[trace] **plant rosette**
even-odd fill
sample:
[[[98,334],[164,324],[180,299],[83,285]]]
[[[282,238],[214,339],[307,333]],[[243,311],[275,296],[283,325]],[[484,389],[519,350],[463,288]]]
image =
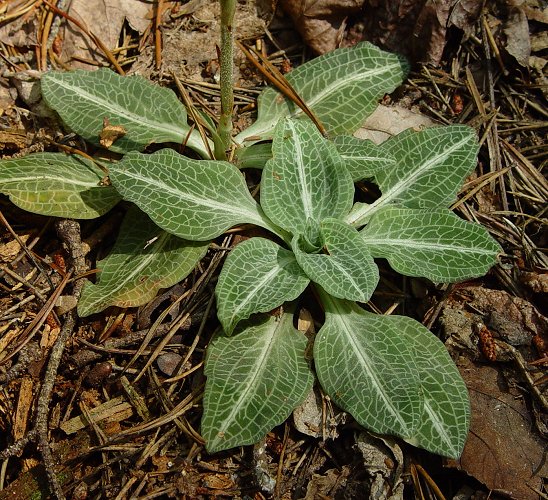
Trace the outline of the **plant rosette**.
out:
[[[384,93],[394,91],[408,71],[404,60],[365,43],[316,58],[287,74],[287,79],[334,139],[325,139],[302,111],[270,87],[259,96],[257,122],[234,138],[239,145],[233,163],[209,158],[209,151],[220,149],[214,125],[204,121],[212,136],[204,139],[188,124],[186,111],[172,91],[158,87],[139,77],[121,77],[107,70],[46,73],[42,80],[43,97],[70,129],[98,146],[107,126],[119,131],[110,148],[123,156],[117,163],[56,153],[41,153],[0,163],[0,191],[25,210],[52,216],[87,219],[102,216],[122,199],[132,202],[111,253],[96,265],[100,271],[96,283],[86,282],[77,310],[82,318],[111,306],[130,307],[146,303],[161,289],[185,279],[206,252],[210,241],[236,225],[253,224],[269,231],[273,239],[254,237],[239,244],[229,253],[216,285],[217,312],[221,327],[207,349],[205,372],[207,378],[201,431],[210,453],[258,441],[303,401],[316,379],[305,355],[307,339],[292,326],[296,299],[308,289],[313,289],[325,312],[325,321],[313,343],[313,360],[317,380],[327,395],[360,424],[375,432],[392,434],[430,451],[453,458],[460,456],[468,430],[470,412],[466,387],[442,343],[417,321],[407,317],[377,315],[364,310],[380,279],[375,258],[384,258],[399,273],[445,283],[484,275],[495,262],[501,248],[480,225],[461,220],[448,209],[465,179],[475,169],[478,144],[473,129],[460,125],[405,131],[379,145],[352,137]],[[370,204],[354,202],[354,182],[364,179],[376,183],[382,194]],[[149,143],[184,142],[203,159],[193,159],[169,149],[144,154]],[[262,168],[259,202],[251,196],[241,168]],[[285,311],[276,317],[264,314],[282,305]]]

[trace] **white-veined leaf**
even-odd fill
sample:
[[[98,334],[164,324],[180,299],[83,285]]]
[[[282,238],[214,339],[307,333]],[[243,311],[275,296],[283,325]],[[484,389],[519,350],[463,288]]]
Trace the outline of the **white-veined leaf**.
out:
[[[82,157],[68,156],[63,153],[36,153],[21,158],[5,160],[0,163],[0,192],[8,196],[13,203],[24,210],[43,215],[81,219],[90,219],[98,217],[109,211],[122,198],[112,186],[104,185],[102,181],[106,177],[104,172],[90,161]]]
[[[344,165],[351,175],[354,182],[372,177],[381,170],[394,168],[396,162],[391,153],[385,149],[369,140],[365,139],[361,139],[348,135],[336,136],[333,141],[337,149],[343,160]]]
[[[420,210],[387,206],[377,211],[372,217],[368,225],[360,232],[368,249],[374,257],[387,258],[392,268],[403,275],[424,277],[436,282],[450,282],[484,275],[495,263],[501,248],[482,226],[461,219],[447,209]]]
[[[164,231],[154,224],[147,215],[134,206],[127,213],[115,244],[107,257],[96,264],[100,272],[96,283],[87,282],[84,287],[78,305],[78,314],[82,317],[99,312],[110,306],[133,307],[145,304],[156,296],[159,289],[171,286],[185,278],[194,268],[207,251],[208,243],[203,243],[186,241]]]
[[[383,143],[381,147],[395,158],[396,164],[394,168],[381,170],[374,176],[383,195],[371,205],[359,203],[355,205],[346,220],[356,226],[364,225],[374,212],[385,205],[396,204],[409,208],[445,208],[453,202],[464,180],[475,169],[477,153],[479,148],[474,130],[464,125],[452,125],[448,126],[428,128],[419,132],[409,129],[391,138]]]
[[[46,103],[57,112],[68,127],[88,141],[98,145],[105,117],[111,125],[124,127],[126,133],[114,142],[110,149],[122,153],[134,150],[141,150],[150,143],[173,142],[180,144],[186,139],[190,131],[187,121],[186,110],[171,90],[154,84],[139,75],[124,77],[104,68],[96,71],[79,70],[68,72],[51,71],[44,74],[41,81],[42,92]],[[207,151],[198,133],[194,131],[188,139],[187,145],[207,158]]]
[[[296,68],[285,76],[295,90],[322,123],[330,134],[352,133],[360,127],[367,116],[373,112],[382,96],[393,91],[404,79],[408,70],[408,63],[400,56],[386,52],[367,42],[362,42],[352,47],[339,49],[316,58]],[[273,88],[267,88],[258,98],[258,119],[253,125],[236,136],[236,142],[241,143],[248,138],[260,137],[264,139],[270,138],[277,122],[284,117],[303,117],[303,111]]]
[[[292,252],[282,248],[277,244],[264,238],[254,237],[239,244],[232,250],[227,258],[219,277],[215,292],[217,301],[217,314],[226,334],[230,335],[238,322],[249,317],[253,313],[270,311],[286,302],[297,298],[304,290],[310,281],[298,265]]]
[[[334,219],[326,219],[320,223],[320,236],[323,248],[326,253],[308,253],[303,250],[300,234],[294,237],[292,247],[298,263],[311,280],[318,284],[330,294],[338,298],[365,302],[369,300],[378,283],[379,276],[378,268],[357,230],[344,222]]]
[[[123,197],[139,206],[159,226],[169,232],[182,238],[194,241],[206,241],[218,236],[234,225],[245,223],[253,223],[276,232],[276,229],[264,215],[260,207],[251,196],[241,172],[233,165],[227,162],[208,160],[196,160],[187,158],[169,149],[164,149],[149,155],[133,152],[126,155],[123,160],[111,168],[110,178],[113,184]]]
[[[305,358],[306,337],[292,326],[293,315],[285,313],[280,318],[269,317],[231,337],[217,336],[208,347],[205,370],[206,382],[201,434],[205,438],[207,451],[214,452],[257,442],[273,428],[283,422],[305,398],[313,385],[313,376]]]
[[[423,401],[421,397],[419,373],[414,363],[413,352],[408,345],[407,339],[400,334],[400,328],[410,328],[406,321],[411,319],[376,315],[364,311],[354,303],[337,299],[320,290],[320,296],[326,312],[325,323],[316,336],[314,346],[314,363],[321,386],[337,405],[352,415],[361,425],[374,432],[394,434],[407,439],[415,436],[423,413]]]
[[[346,215],[351,208],[354,190],[353,182],[333,144],[320,135],[313,123],[307,120],[294,120],[284,119],[277,125],[272,146],[273,158],[269,160],[263,170],[261,184],[261,205],[268,217],[275,223],[287,231],[300,235],[305,232],[308,221],[319,222],[327,217],[340,218]]]
[[[455,459],[460,456],[468,433],[470,410],[466,386],[442,342],[417,321],[403,316],[387,316],[368,313],[355,304],[336,299],[319,290],[326,312],[326,322],[316,336],[314,347],[314,364],[322,387],[338,406],[352,414],[358,423],[375,432],[393,434],[416,446]]]

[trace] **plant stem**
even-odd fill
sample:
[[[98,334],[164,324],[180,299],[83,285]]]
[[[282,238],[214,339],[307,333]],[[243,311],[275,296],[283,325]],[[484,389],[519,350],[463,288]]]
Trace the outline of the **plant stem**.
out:
[[[233,72],[233,47],[234,43],[233,26],[233,21],[236,5],[236,0],[221,0],[221,36],[220,59],[220,79],[221,101],[221,114],[218,127],[218,132],[225,151],[225,155],[230,146],[232,131],[232,113],[234,102],[232,82]]]

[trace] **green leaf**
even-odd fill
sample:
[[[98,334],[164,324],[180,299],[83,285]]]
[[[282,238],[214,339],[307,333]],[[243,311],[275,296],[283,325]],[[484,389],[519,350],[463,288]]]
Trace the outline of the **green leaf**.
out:
[[[254,237],[239,244],[231,251],[221,271],[216,289],[217,308],[218,316],[226,334],[230,335],[238,322],[243,319],[247,319],[253,313],[270,311],[286,302],[297,298],[304,290],[308,284],[309,280],[297,263],[293,254],[271,241],[263,238]]]
[[[409,67],[402,57],[385,52],[367,42],[363,42],[353,47],[339,49],[316,58],[302,65],[285,75],[288,81],[304,101],[320,120],[330,134],[352,133],[360,127],[367,116],[373,112],[382,96],[393,91],[404,80]],[[254,124],[236,137],[236,142],[240,143],[247,139],[258,137],[265,139],[270,137],[278,120],[286,116],[303,117],[303,111],[273,88],[267,88],[258,98],[258,119]]]
[[[304,233],[308,220],[318,222],[328,217],[340,218],[346,215],[351,207],[354,191],[352,180],[333,144],[321,136],[311,121],[284,119],[277,125],[272,147],[273,158],[267,162],[262,174],[261,187],[261,205],[269,218],[277,225],[295,234]]]
[[[441,127],[432,127],[419,132],[409,129],[386,141],[382,147],[396,159],[396,167],[379,171],[375,177],[383,195],[371,205],[356,204],[346,221],[357,226],[365,224],[375,211],[388,204],[398,204],[408,208],[443,208],[449,206],[454,200],[464,180],[475,168],[477,153],[479,148],[474,130],[461,124]]]
[[[207,379],[204,398],[204,414],[202,419],[201,432],[210,453],[238,446],[255,443],[273,428],[281,423],[290,415],[291,411],[305,399],[313,384],[313,375],[305,359],[306,338],[292,326],[293,318],[291,314],[283,314],[281,318],[270,317],[258,324],[248,327],[233,337],[217,336],[208,347],[205,370]]]
[[[9,160],[3,160],[0,164],[0,192],[8,196],[13,203],[24,210],[43,215],[69,218],[90,219],[98,217],[109,211],[122,198],[113,187],[101,184],[106,175],[90,161],[81,157],[69,156],[63,153],[37,153],[20,158]]]
[[[355,182],[363,179],[370,178],[383,169],[394,169],[396,162],[391,153],[387,150],[369,140],[359,139],[355,137],[347,135],[336,136],[333,141],[347,169]]]
[[[42,94],[47,104],[57,112],[68,127],[91,143],[99,144],[99,136],[103,128],[103,119],[107,119],[111,125],[121,126],[126,130],[126,134],[114,142],[110,149],[122,153],[134,150],[141,150],[150,143],[173,142],[180,144],[186,139],[190,129],[187,123],[186,111],[173,91],[154,84],[140,76],[123,77],[107,69],[100,69],[96,71],[77,70],[70,72],[51,71],[44,74],[41,81]],[[194,132],[189,139],[187,145],[207,157],[206,149],[198,133]]]
[[[458,458],[462,451],[469,427],[470,411],[466,386],[443,344],[422,325],[411,318],[400,316],[385,316],[368,313],[354,303],[338,300],[318,289],[326,311],[326,322],[316,336],[314,347],[314,361],[318,377],[323,388],[338,406],[351,413],[358,423],[374,432],[395,434],[411,444],[448,457]]]
[[[398,333],[413,351],[413,359],[418,370],[421,384],[421,393],[424,404],[419,426],[414,436],[403,438],[409,443],[435,453],[455,459],[460,458],[468,433],[470,418],[470,406],[467,388],[457,368],[448,353],[443,343],[421,324],[408,317],[378,316],[383,319],[396,318],[394,322],[395,327],[399,324]]]
[[[344,410],[350,412],[359,424],[375,432],[392,434],[405,438],[415,437],[421,423],[420,419],[423,413],[423,402],[421,394],[419,373],[415,365],[413,354],[406,337],[402,336],[401,329],[412,328],[410,318],[375,315],[364,311],[354,303],[336,299],[319,290],[326,313],[325,323],[316,336],[314,347],[314,361],[316,372],[322,387],[336,404]]]
[[[484,275],[495,262],[502,249],[482,226],[461,219],[447,209],[422,210],[393,207],[384,207],[375,213],[368,224],[361,232],[364,242],[373,256],[387,258],[393,269],[404,275],[425,277],[435,282],[450,282]]]
[[[263,169],[267,161],[272,158],[272,142],[267,142],[265,143],[260,143],[236,149],[235,160],[236,165],[241,169],[248,168]]]
[[[207,160],[195,160],[184,157],[169,149],[164,149],[149,155],[133,152],[126,155],[123,160],[111,168],[110,178],[113,184],[125,199],[133,202],[149,215],[158,226],[175,235],[192,241],[206,241],[216,237],[235,225],[245,223],[253,223],[276,232],[276,229],[264,215],[261,209],[251,196],[241,172],[233,165],[227,162]]]
[[[156,296],[159,289],[169,287],[185,278],[194,268],[207,251],[208,243],[201,243],[185,241],[160,229],[142,212],[135,205],[127,213],[114,246],[108,256],[96,264],[100,271],[96,285],[90,282],[85,283],[78,305],[78,313],[81,318],[98,312],[110,306],[133,307],[145,304]]]
[[[330,294],[338,298],[365,302],[369,300],[379,281],[379,274],[378,269],[362,238],[356,229],[336,219],[326,219],[320,223],[321,236],[326,253],[307,253],[302,249],[303,245],[300,236],[295,236],[292,245],[298,263],[312,281],[320,285]]]

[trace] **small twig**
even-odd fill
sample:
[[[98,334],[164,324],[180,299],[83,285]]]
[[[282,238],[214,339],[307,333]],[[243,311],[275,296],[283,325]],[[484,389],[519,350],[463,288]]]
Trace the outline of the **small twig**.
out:
[[[55,461],[51,451],[48,433],[48,424],[51,396],[66,343],[73,331],[77,320],[76,312],[73,310],[67,313],[65,321],[51,351],[43,381],[38,398],[35,425],[38,442],[38,448],[42,457],[52,491],[56,498],[65,499],[62,488],[55,472]],[[86,264],[83,256],[79,225],[76,221],[68,220],[61,220],[56,223],[57,232],[67,250],[71,260],[73,268],[66,278],[73,272],[80,275],[86,271]],[[83,284],[83,280],[76,280],[73,285],[72,295],[78,300]]]
[[[154,32],[155,54],[155,66],[156,70],[160,69],[162,62],[162,34],[160,28],[162,20],[163,8],[163,0],[157,0],[155,17],[154,24]]]
[[[240,49],[268,81],[273,85],[286,97],[296,104],[313,122],[324,137],[328,135],[325,128],[318,118],[299,95],[293,87],[277,68],[270,63],[270,61],[257,52],[253,51],[256,57],[253,56],[250,50],[238,41],[235,41]]]
[[[74,24],[92,40],[103,53],[108,60],[115,68],[117,72],[121,75],[125,75],[124,71],[112,53],[97,36],[86,27],[80,22],[76,19],[47,1],[48,0],[42,0],[44,3],[58,14]]]

